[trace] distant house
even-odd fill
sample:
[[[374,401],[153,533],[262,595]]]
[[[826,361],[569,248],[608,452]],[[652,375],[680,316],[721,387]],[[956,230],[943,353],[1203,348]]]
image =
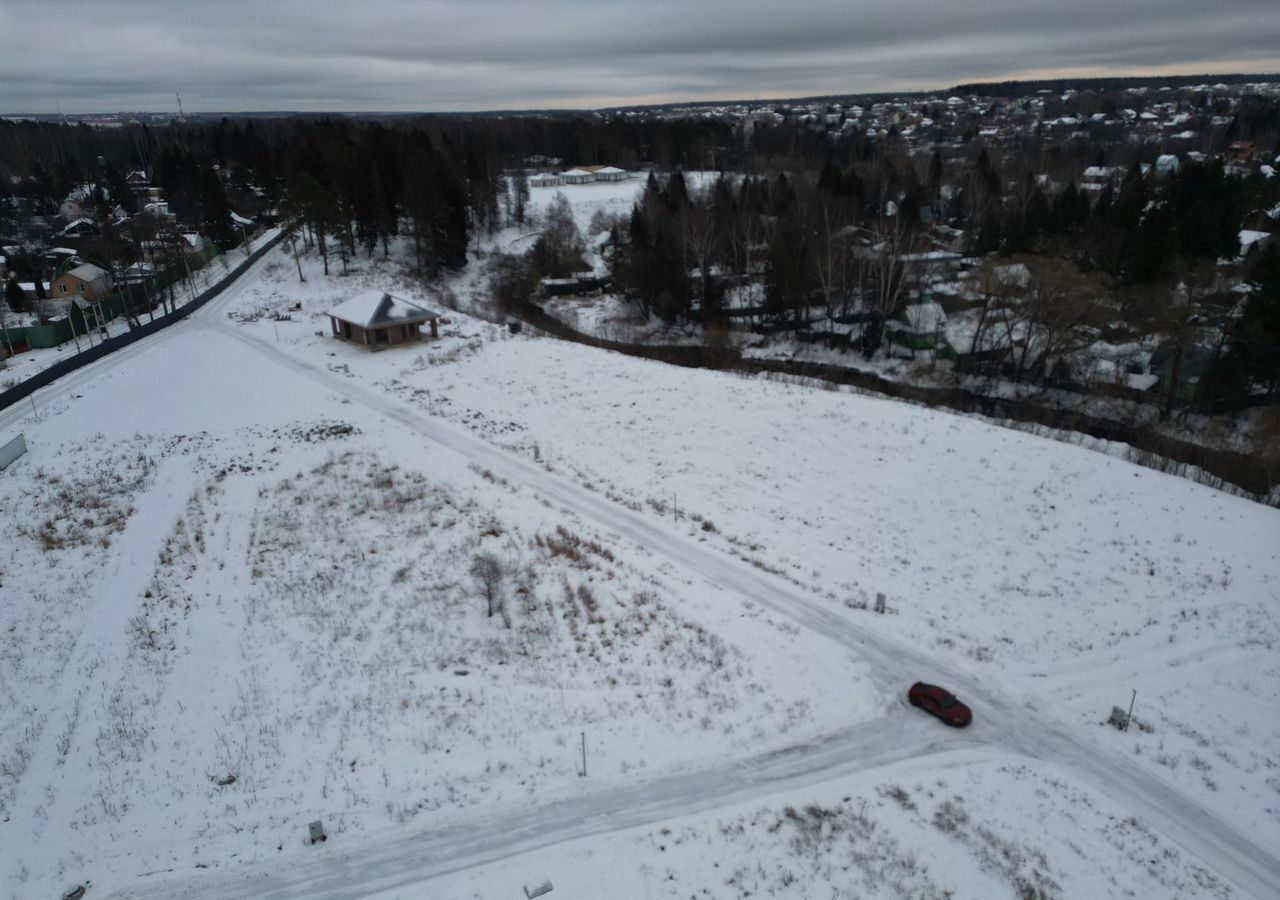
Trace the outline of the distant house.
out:
[[[71,237],[95,235],[99,233],[98,224],[91,219],[86,217],[82,217],[72,221],[62,229],[62,235]]]
[[[538,173],[528,178],[528,182],[531,187],[549,187],[562,185],[564,181],[562,177],[558,175],[550,173]]]
[[[1081,181],[1090,183],[1104,184],[1109,181],[1118,180],[1124,176],[1124,169],[1120,167],[1098,166],[1094,165],[1084,168]]]
[[[93,208],[93,198],[97,188],[95,184],[80,184],[71,190],[60,206],[59,215],[65,220],[69,222],[82,218],[91,213]]]
[[[143,283],[149,278],[153,277],[156,273],[154,265],[143,262],[135,262],[125,269],[121,275],[121,279],[124,284],[132,284]]]
[[[1255,146],[1253,141],[1242,140],[1234,142],[1227,148],[1226,158],[1228,162],[1245,162],[1250,160],[1254,157],[1255,151]]]
[[[69,270],[53,280],[50,287],[52,299],[68,299],[77,297],[89,302],[97,301],[108,297],[111,292],[111,277],[106,271],[97,266],[86,263]]]
[[[596,181],[618,181],[625,180],[629,174],[626,170],[610,165],[598,165],[596,166],[587,166],[581,167],[582,170],[594,174]]]
[[[211,238],[203,234],[192,232],[185,232],[180,234],[180,237],[186,246],[185,252],[189,254],[197,254],[208,249],[213,246],[213,242]]]
[[[151,200],[142,207],[141,213],[157,218],[172,219],[175,217],[169,211],[168,202],[161,200]]]
[[[563,171],[560,176],[564,184],[580,184],[591,183],[597,180],[595,172],[581,167],[577,167]]]
[[[420,327],[425,323],[430,325],[431,337],[438,337],[438,324],[441,314],[380,290],[371,290],[352,297],[328,312],[333,334],[346,341],[369,350],[376,350],[420,341],[424,337]]]
[[[893,343],[912,350],[937,349],[945,340],[945,326],[947,319],[946,313],[940,305],[930,302],[905,305],[899,316],[886,322],[884,328],[887,337]]]
[[[78,199],[74,199],[69,197],[63,201],[59,210],[59,214],[64,220],[73,221],[84,217],[86,213],[91,211],[91,205],[86,200]]]
[[[1245,229],[1238,232],[1238,237],[1240,248],[1240,257],[1247,257],[1251,254],[1265,249],[1267,245],[1271,243],[1273,237],[1270,232]]]
[[[592,272],[578,272],[567,278],[559,278],[543,277],[539,283],[539,293],[542,298],[547,299],[554,297],[584,295],[607,285],[611,282],[607,277],[599,276]]]
[[[47,299],[50,293],[51,288],[51,284],[47,282],[41,282],[40,286],[42,290],[37,290],[36,282],[19,282],[19,287],[23,292],[28,302],[35,302],[42,299]]]

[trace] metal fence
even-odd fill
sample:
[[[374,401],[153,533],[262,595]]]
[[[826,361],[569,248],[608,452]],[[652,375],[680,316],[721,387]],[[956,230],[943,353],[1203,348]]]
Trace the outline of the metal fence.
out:
[[[249,256],[215,284],[172,312],[158,317],[123,334],[106,339],[94,346],[83,350],[72,358],[61,361],[34,375],[0,394],[0,410],[7,408],[61,377],[181,320],[210,301],[244,273],[249,267],[277,245],[284,236],[283,231]]]
[[[27,452],[27,448],[24,436],[20,434],[0,447],[0,470],[7,468],[7,466]]]

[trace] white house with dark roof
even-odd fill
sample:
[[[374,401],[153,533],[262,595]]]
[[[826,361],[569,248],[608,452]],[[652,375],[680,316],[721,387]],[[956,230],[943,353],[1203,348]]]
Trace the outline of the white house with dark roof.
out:
[[[430,325],[431,338],[438,337],[438,323],[442,314],[380,290],[370,290],[350,298],[327,313],[331,320],[332,331],[335,336],[368,350],[378,350],[393,346],[417,342],[424,338],[420,327],[425,323]]]
[[[629,173],[625,170],[615,166],[609,165],[599,165],[582,167],[583,170],[593,173],[596,181],[620,181],[626,179]]]
[[[94,196],[97,190],[97,185],[90,183],[76,185],[70,192],[60,206],[59,215],[68,222],[81,218],[92,212]]]

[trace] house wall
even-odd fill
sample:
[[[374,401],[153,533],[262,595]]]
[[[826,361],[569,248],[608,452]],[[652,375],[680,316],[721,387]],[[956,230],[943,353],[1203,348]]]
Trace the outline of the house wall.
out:
[[[53,299],[64,299],[76,296],[80,296],[87,300],[95,300],[107,294],[108,290],[102,279],[92,282],[88,282],[68,274],[64,274],[55,279],[50,285],[51,295]]]
[[[377,350],[421,341],[424,337],[420,324],[398,325],[375,329],[368,329],[330,317],[333,334],[341,339],[370,350]]]

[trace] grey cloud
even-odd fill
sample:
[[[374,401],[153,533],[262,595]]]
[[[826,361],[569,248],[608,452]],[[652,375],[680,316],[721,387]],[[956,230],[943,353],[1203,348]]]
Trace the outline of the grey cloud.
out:
[[[412,2],[369,0],[341,3],[288,0],[106,0],[58,3],[55,16],[46,0],[0,0],[0,112],[49,111],[58,102],[66,110],[168,109],[175,89],[190,110],[431,110],[581,106],[670,99],[778,96],[946,86],[958,82],[1067,70],[1280,70],[1280,5],[1273,0],[1225,0],[1210,7],[1201,0],[1080,0],[1074,3],[1001,0],[900,0],[896,3],[838,0],[652,0]]]

